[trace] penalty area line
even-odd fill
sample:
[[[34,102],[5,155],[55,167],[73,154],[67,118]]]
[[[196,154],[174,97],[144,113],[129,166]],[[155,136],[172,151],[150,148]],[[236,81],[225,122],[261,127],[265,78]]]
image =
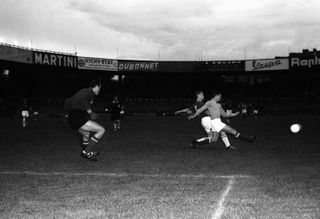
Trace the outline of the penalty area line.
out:
[[[47,172],[25,171],[0,171],[0,175],[17,175],[50,176],[88,176],[109,177],[142,177],[163,178],[175,178],[173,177],[182,178],[224,178],[228,179],[241,178],[251,178],[251,176],[238,174],[240,175],[224,175],[202,174],[153,174],[131,173],[123,173],[101,172]]]
[[[233,187],[234,182],[235,178],[233,177],[229,179],[227,186],[222,195],[218,203],[218,207],[215,212],[214,211],[211,218],[214,219],[220,219],[224,211],[224,203],[226,198],[230,192]]]

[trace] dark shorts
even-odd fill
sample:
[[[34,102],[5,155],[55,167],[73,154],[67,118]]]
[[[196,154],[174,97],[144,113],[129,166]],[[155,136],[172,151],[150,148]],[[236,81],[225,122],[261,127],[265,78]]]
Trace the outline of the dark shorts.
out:
[[[89,116],[87,112],[79,110],[71,110],[69,113],[68,117],[68,121],[71,128],[75,130],[77,130],[83,126],[89,119]]]
[[[120,114],[118,115],[111,115],[111,121],[121,120],[120,119]]]
[[[120,113],[111,113],[111,121],[113,121],[120,120]]]

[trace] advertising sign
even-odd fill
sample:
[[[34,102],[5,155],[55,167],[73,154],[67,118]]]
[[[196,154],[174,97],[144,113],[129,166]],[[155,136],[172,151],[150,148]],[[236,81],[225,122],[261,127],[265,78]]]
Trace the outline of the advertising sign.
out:
[[[136,72],[143,71],[158,71],[159,69],[159,62],[149,61],[120,61],[119,59],[118,67],[119,71],[132,71]]]
[[[312,57],[290,57],[290,68],[294,69],[295,68],[302,68],[306,69],[319,68],[320,66],[320,57],[316,56]]]
[[[86,57],[78,57],[78,68],[81,69],[95,70],[114,71],[118,71],[118,61],[113,59],[94,58]]]
[[[238,60],[229,60],[225,61],[205,61],[197,62],[196,65],[197,67],[195,68],[199,71],[214,72],[234,72],[238,71],[240,72],[244,71],[244,61]]]
[[[60,67],[76,68],[78,67],[77,62],[77,57],[75,56],[61,54],[49,53],[37,51],[33,51],[33,64],[48,65]]]
[[[18,48],[13,47],[5,45],[0,45],[0,59],[3,60],[12,61],[16,62],[27,63],[31,64],[32,62],[32,51],[30,50]]]
[[[262,71],[281,70],[288,70],[289,68],[289,59],[287,58],[281,58],[277,59],[269,59],[251,60],[246,60],[245,63],[245,71]]]
[[[176,73],[180,73],[180,72],[184,73],[191,72],[195,72],[195,66],[194,61],[161,61],[159,65],[159,71],[167,73],[167,72]]]

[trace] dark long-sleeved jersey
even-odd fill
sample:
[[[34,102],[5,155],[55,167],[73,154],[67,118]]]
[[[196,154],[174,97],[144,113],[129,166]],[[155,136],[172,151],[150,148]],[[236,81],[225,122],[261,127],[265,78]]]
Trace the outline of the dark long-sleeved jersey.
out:
[[[79,91],[65,101],[65,110],[68,112],[72,110],[77,110],[86,111],[90,109],[91,109],[91,105],[93,101],[95,94],[92,88],[84,88]]]
[[[200,101],[196,101],[194,104],[189,107],[189,110],[193,113],[194,113],[204,105],[206,104]],[[206,110],[202,112],[199,116],[201,118],[209,115],[207,110]]]

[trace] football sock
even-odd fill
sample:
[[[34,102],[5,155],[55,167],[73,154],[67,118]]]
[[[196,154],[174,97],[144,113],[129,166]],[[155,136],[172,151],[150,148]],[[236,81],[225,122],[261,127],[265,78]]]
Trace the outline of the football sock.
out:
[[[90,139],[86,140],[82,140],[82,142],[80,142],[81,147],[84,149],[89,145]]]
[[[93,151],[95,144],[99,142],[99,139],[94,136],[92,136],[90,140],[88,146],[87,144],[86,150],[85,148],[86,153]]]
[[[231,145],[227,136],[225,132],[221,132],[221,138],[226,147],[229,147]]]

